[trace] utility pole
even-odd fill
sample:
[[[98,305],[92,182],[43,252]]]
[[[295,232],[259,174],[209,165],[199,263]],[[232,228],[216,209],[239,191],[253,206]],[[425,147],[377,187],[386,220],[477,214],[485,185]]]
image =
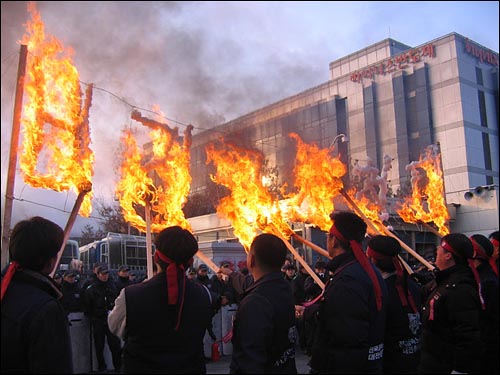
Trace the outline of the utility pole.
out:
[[[4,214],[4,218],[2,228],[1,259],[1,270],[9,263],[9,241],[11,229],[11,221],[13,201],[15,177],[17,162],[17,152],[19,141],[20,126],[24,88],[26,70],[27,54],[28,50],[26,45],[21,45],[20,50],[20,56],[18,68],[17,84],[11,138],[8,173],[5,199]]]

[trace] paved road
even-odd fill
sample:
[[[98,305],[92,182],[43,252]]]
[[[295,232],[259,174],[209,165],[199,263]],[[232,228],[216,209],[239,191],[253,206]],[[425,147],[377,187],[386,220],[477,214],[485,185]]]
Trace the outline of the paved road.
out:
[[[229,374],[229,366],[231,359],[231,355],[223,355],[219,361],[215,362],[211,361],[207,363],[207,374]],[[310,367],[307,364],[310,358],[304,354],[298,349],[296,353],[296,362],[298,374],[309,374]]]

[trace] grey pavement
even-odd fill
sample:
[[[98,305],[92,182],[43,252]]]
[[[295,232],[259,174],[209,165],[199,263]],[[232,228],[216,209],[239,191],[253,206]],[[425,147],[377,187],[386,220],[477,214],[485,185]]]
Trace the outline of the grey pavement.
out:
[[[229,367],[231,359],[231,355],[223,355],[219,361],[215,362],[207,362],[206,366],[207,370],[207,374],[229,374]],[[306,355],[297,347],[296,354],[296,363],[298,374],[309,374],[310,367],[308,366],[308,362],[310,359],[310,357]]]

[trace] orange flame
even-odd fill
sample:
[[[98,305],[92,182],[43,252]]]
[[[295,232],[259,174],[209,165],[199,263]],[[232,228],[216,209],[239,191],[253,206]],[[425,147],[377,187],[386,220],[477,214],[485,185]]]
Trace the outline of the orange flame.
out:
[[[298,189],[298,193],[289,199],[287,203],[289,211],[287,213],[289,219],[296,221],[310,222],[319,227],[321,230],[328,231],[331,226],[330,214],[334,211],[333,197],[337,196],[343,187],[341,177],[346,174],[347,168],[338,158],[332,158],[328,153],[329,149],[320,149],[315,145],[305,144],[296,133],[290,133],[289,136],[297,141],[297,147],[296,164],[294,170],[295,181],[294,184]]]
[[[221,199],[217,208],[217,213],[230,221],[234,229],[234,233],[247,252],[253,239],[258,234],[258,230],[270,231],[267,227],[270,222],[274,223],[282,233],[293,233],[287,224],[283,221],[279,204],[263,186],[261,173],[263,162],[263,155],[257,151],[240,148],[233,144],[227,142],[221,143],[219,148],[213,143],[206,146],[207,164],[213,162],[217,167],[216,175],[210,175],[213,181],[226,187],[231,191],[230,195]]]
[[[355,189],[350,189],[347,193],[357,207],[371,222],[379,232],[383,233],[385,229],[380,213],[381,209],[378,204],[377,204],[363,195],[358,195]],[[372,235],[376,235],[380,233],[373,233],[370,227],[368,227],[369,233]],[[356,211],[356,207],[351,207],[355,213]]]
[[[124,133],[123,141],[126,147],[121,168],[122,177],[117,186],[116,192],[126,220],[141,231],[146,231],[146,223],[142,216],[136,212],[137,205],[146,207],[146,202],[150,202],[153,213],[151,227],[152,232],[159,232],[167,226],[178,225],[185,229],[191,230],[190,225],[184,216],[182,208],[186,201],[190,190],[191,176],[189,172],[191,137],[192,125],[188,126],[184,133],[183,144],[179,143],[178,128],[170,129],[168,125],[144,118],[135,110],[132,114],[132,118],[152,128],[150,135],[152,142],[152,156],[148,159],[141,152],[137,145],[134,137],[129,130]]]
[[[26,45],[30,53],[27,62],[27,75],[25,83],[26,97],[22,120],[23,126],[23,141],[20,159],[20,166],[25,182],[34,187],[48,188],[58,191],[73,190],[77,195],[81,192],[88,191],[79,210],[82,216],[90,216],[92,194],[90,193],[93,170],[94,155],[90,148],[88,113],[91,103],[92,86],[87,87],[86,100],[83,104],[77,69],[71,64],[71,49],[65,50],[61,43],[54,37],[45,35],[43,23],[34,3],[29,2],[28,9],[32,16],[32,20],[26,23],[28,34],[24,36],[21,43]]]
[[[440,165],[440,154],[437,152],[436,147],[431,145],[427,147],[423,155],[421,155],[418,162],[413,162],[406,166],[406,170],[411,171],[412,196],[406,198],[401,207],[397,212],[404,221],[410,223],[416,223],[421,222],[428,223],[433,222],[438,228],[439,234],[444,235],[449,234],[449,229],[447,224],[449,220],[449,214],[445,203],[443,174]]]

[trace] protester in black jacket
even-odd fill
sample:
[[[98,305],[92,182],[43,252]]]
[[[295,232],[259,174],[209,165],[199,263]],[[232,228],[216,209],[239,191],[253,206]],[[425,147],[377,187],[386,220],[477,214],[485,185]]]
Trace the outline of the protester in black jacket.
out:
[[[332,259],[326,267],[333,273],[325,288],[318,314],[318,325],[312,350],[311,369],[312,373],[382,373],[382,368],[387,300],[387,289],[380,273],[363,252],[361,245],[365,235],[367,226],[361,218],[351,212],[335,212],[332,216],[333,224],[327,236],[327,250]]]
[[[500,349],[499,346],[499,280],[491,266],[492,262],[492,256],[494,249],[493,244],[483,235],[477,234],[470,237],[474,248],[474,267],[476,268],[481,284],[481,296],[484,301],[485,309],[481,311],[480,315],[481,337],[483,348],[481,351],[480,370],[481,374],[498,374],[499,370],[499,363],[498,354]]]
[[[392,237],[379,235],[370,239],[367,250],[367,255],[381,272],[388,290],[388,302],[385,335],[384,339],[383,374],[417,373],[420,357],[421,323],[420,312],[422,305],[420,288],[413,279],[408,277],[398,256],[401,251],[401,244]]]
[[[437,249],[436,265],[439,269],[430,289],[430,293],[424,304],[422,319],[423,325],[421,361],[418,372],[427,373],[474,373],[479,371],[479,362],[481,346],[479,318],[481,307],[477,282],[468,264],[473,255],[473,246],[470,240],[464,234],[452,233],[443,237]]]
[[[117,299],[115,307],[111,312],[108,319],[111,330],[124,339],[123,358],[123,373],[139,374],[160,373],[183,374],[206,374],[206,367],[203,349],[203,338],[212,315],[212,309],[208,291],[201,285],[187,279],[186,271],[194,255],[198,250],[198,243],[190,232],[178,226],[172,226],[161,231],[155,241],[156,250],[154,260],[158,271],[152,278],[138,284],[131,285],[123,289]]]
[[[230,367],[230,373],[293,374],[297,373],[295,361],[295,346],[296,336],[294,302],[291,288],[288,282],[284,280],[280,269],[285,260],[287,252],[286,246],[280,238],[273,235],[264,233],[255,237],[250,247],[247,260],[247,264],[255,282],[246,290],[236,312],[232,336],[233,352]]]
[[[58,288],[48,275],[52,272],[57,261],[57,254],[62,245],[64,236],[63,230],[56,224],[39,216],[18,222],[12,231],[9,244],[9,256],[12,261],[1,281],[1,373],[5,374],[20,373],[24,374],[29,373],[68,374],[73,373],[71,343],[69,333],[69,324],[66,313],[58,300],[62,295]]]

